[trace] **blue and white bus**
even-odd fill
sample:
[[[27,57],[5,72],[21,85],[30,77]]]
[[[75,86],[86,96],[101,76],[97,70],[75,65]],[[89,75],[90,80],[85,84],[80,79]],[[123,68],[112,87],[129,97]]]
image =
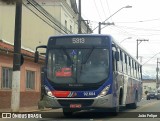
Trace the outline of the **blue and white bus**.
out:
[[[71,115],[74,111],[88,109],[112,109],[113,112],[117,113],[120,106],[125,106],[131,108],[137,108],[137,102],[141,100],[142,94],[142,67],[140,63],[127,52],[114,40],[112,36],[108,35],[81,34],[74,35],[50,36],[47,46],[37,46],[35,54],[35,62],[38,62],[39,53],[38,50],[40,48],[46,48],[45,66],[43,70],[44,74],[42,81],[42,96],[40,101],[38,105],[41,108],[45,107],[48,108],[63,108],[63,115]]]

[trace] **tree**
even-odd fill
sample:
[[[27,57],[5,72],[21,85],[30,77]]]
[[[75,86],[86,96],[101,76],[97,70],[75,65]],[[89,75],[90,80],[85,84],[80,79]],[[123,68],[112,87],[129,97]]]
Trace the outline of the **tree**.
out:
[[[147,96],[148,91],[146,89],[145,93]]]

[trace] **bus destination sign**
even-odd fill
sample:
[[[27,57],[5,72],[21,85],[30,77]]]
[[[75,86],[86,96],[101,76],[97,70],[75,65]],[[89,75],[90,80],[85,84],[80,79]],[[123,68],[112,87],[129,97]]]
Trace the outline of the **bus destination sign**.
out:
[[[68,38],[63,37],[65,38],[56,38],[56,45],[65,45],[63,44],[68,45],[102,45],[102,38],[98,37],[66,37]]]

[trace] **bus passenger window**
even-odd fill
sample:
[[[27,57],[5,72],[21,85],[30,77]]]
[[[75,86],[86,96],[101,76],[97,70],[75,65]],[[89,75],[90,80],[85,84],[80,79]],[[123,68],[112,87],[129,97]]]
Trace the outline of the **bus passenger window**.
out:
[[[125,58],[125,54],[123,53],[122,52],[123,56],[123,71],[126,75],[126,67]]]
[[[127,55],[125,53],[125,63],[126,67],[125,65],[126,69],[126,74],[128,74],[128,71],[127,64],[128,66],[127,61]]]
[[[122,73],[123,71],[123,57],[121,49],[120,52],[120,57],[121,63]]]
[[[132,59],[132,75],[134,78],[134,72],[135,74],[134,69],[134,63]]]

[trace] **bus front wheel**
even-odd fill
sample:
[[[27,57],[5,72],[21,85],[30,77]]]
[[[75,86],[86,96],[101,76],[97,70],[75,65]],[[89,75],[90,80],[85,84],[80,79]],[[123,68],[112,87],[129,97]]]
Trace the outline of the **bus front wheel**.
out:
[[[110,113],[114,116],[117,116],[119,112],[119,106],[112,108],[112,112]]]
[[[69,117],[73,115],[73,111],[71,111],[71,110],[67,108],[63,108],[63,115],[67,117]]]

